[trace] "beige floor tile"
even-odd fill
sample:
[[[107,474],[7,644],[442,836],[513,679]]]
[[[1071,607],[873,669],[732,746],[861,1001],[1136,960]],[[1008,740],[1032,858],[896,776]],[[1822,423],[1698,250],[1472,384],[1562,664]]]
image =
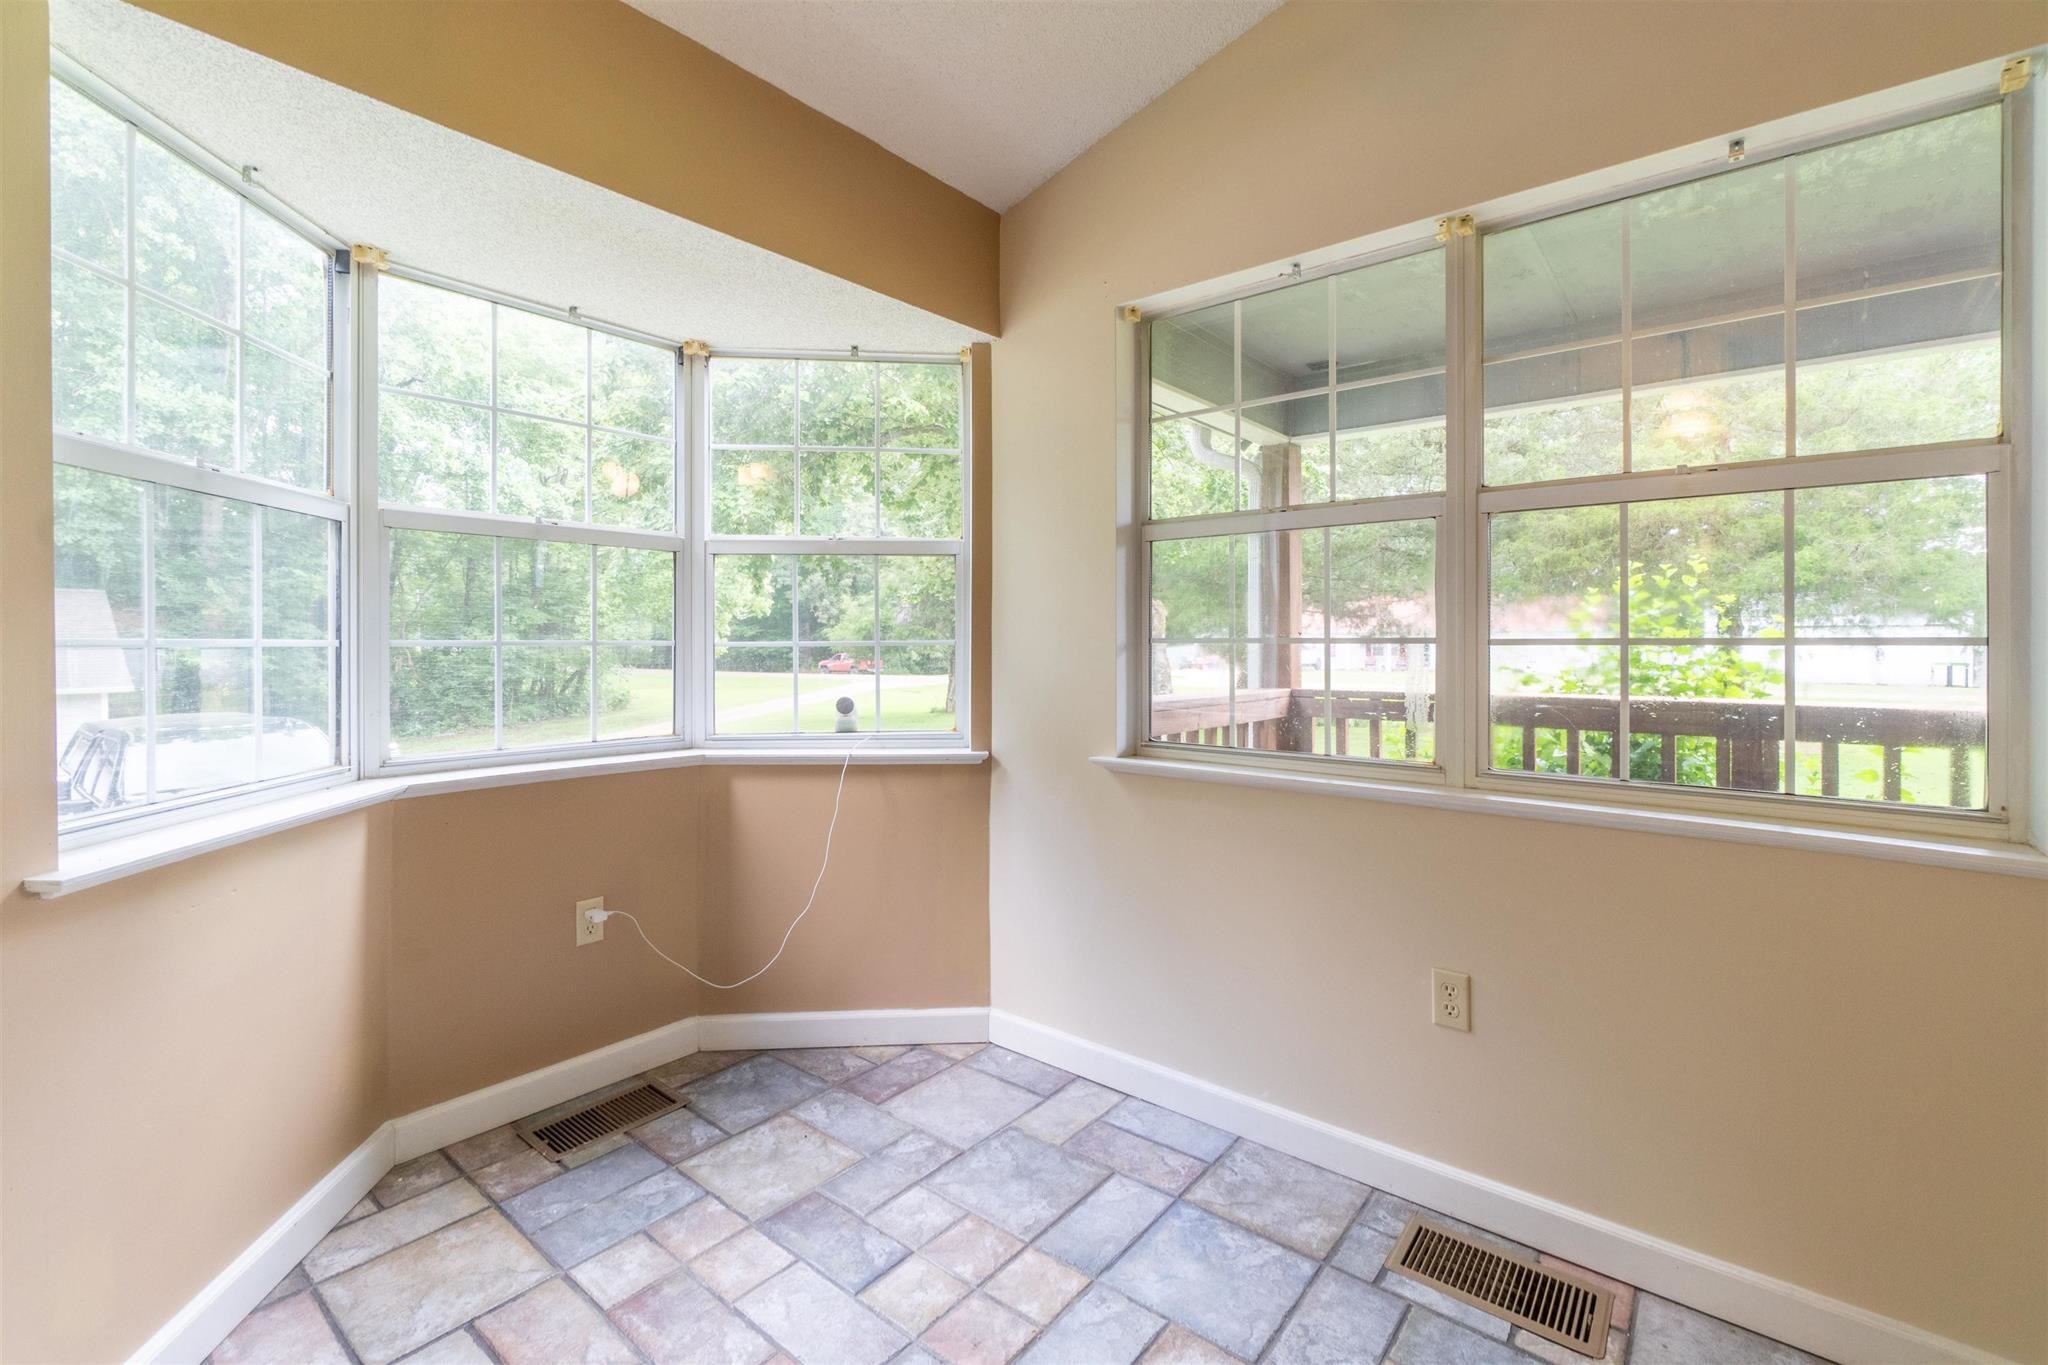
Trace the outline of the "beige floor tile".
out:
[[[913,1256],[903,1261],[861,1292],[859,1298],[915,1337],[969,1292],[970,1286],[923,1257]]]
[[[1024,1245],[1022,1241],[978,1217],[969,1216],[925,1245],[922,1252],[927,1258],[971,1284],[980,1284]]]
[[[738,1136],[683,1163],[681,1170],[748,1218],[760,1218],[803,1195],[822,1182],[860,1160],[860,1154],[788,1115],[779,1115],[745,1131]]]
[[[457,1169],[441,1152],[435,1151],[396,1165],[374,1186],[370,1197],[382,1207],[390,1207],[457,1178]]]
[[[272,1365],[276,1362],[290,1362],[294,1365],[347,1365],[348,1357],[311,1292],[303,1292],[248,1315],[210,1357],[214,1365]]]
[[[906,1045],[865,1045],[852,1047],[846,1050],[865,1060],[878,1065],[888,1061],[910,1050]]]
[[[637,1234],[577,1265],[570,1273],[573,1279],[602,1307],[608,1309],[618,1302],[679,1268],[680,1261],[644,1234]]]
[[[987,1043],[942,1043],[928,1045],[930,1050],[956,1061],[963,1060],[988,1047]]]
[[[560,1365],[564,1362],[579,1362],[583,1365],[637,1365],[638,1355],[598,1310],[561,1279],[552,1279],[477,1320],[476,1330],[505,1365]]]
[[[779,1050],[774,1055],[832,1084],[836,1085],[874,1066],[873,1062],[856,1054],[850,1049],[825,1048]]]
[[[377,1212],[379,1207],[373,1198],[366,1196],[354,1205],[343,1217],[336,1226],[348,1223]]]
[[[1038,1251],[1028,1248],[994,1275],[983,1288],[987,1294],[1040,1325],[1048,1324],[1088,1283],[1088,1278]]]
[[[757,1365],[775,1354],[775,1347],[687,1272],[677,1272],[615,1306],[610,1315],[615,1324],[625,1331],[655,1365],[701,1365],[713,1361],[725,1365]]]
[[[666,1251],[679,1260],[687,1261],[708,1250],[746,1225],[746,1220],[717,1199],[706,1196],[651,1225],[647,1231]]]
[[[439,1230],[328,1280],[317,1289],[364,1365],[384,1365],[549,1278],[551,1266],[499,1212],[491,1209]]]
[[[527,1142],[518,1136],[512,1125],[505,1125],[450,1145],[444,1150],[460,1169],[466,1172],[474,1172],[520,1153],[534,1150]]]
[[[965,1214],[965,1210],[920,1185],[913,1187],[869,1214],[867,1220],[910,1248],[918,1247],[959,1221]]]
[[[486,1208],[486,1202],[473,1185],[464,1181],[447,1183],[405,1203],[343,1225],[323,1238],[305,1258],[306,1271],[316,1283],[372,1260],[393,1249]]]
[[[757,1054],[750,1051],[696,1052],[644,1073],[649,1078],[675,1089],[744,1061]]]
[[[492,1199],[503,1201],[554,1178],[562,1173],[561,1167],[534,1149],[526,1148],[506,1159],[475,1171],[471,1178]]]
[[[750,1228],[722,1242],[690,1263],[690,1270],[718,1295],[730,1302],[739,1298],[791,1263],[794,1258],[784,1249],[757,1231]]]
[[[396,1365],[498,1365],[466,1328],[451,1333],[401,1359]]]
[[[1037,1330],[1031,1322],[982,1294],[974,1294],[949,1312],[923,1334],[920,1344],[953,1365],[1002,1365],[1022,1350]]]
[[[1081,1078],[1071,1082],[1015,1122],[1013,1126],[1050,1144],[1059,1145],[1116,1106],[1124,1097],[1116,1092]]]
[[[1175,1324],[1168,1326],[1140,1359],[1140,1365],[1238,1365],[1239,1359],[1183,1327]]]
[[[1516,1329],[1511,1339],[1511,1344],[1522,1351],[1555,1365],[1587,1365],[1589,1357],[1523,1329]],[[1608,1335],[1605,1353],[1600,1359],[1600,1365],[1618,1365],[1627,1359],[1627,1332],[1612,1328]]]

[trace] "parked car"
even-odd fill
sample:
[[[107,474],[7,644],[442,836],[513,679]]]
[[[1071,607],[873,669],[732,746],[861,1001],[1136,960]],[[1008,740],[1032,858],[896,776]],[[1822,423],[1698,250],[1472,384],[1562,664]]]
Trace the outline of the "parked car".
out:
[[[871,674],[876,671],[875,661],[871,658],[857,658],[841,650],[820,661],[817,666],[819,672],[827,674],[849,674],[854,673]]]
[[[204,713],[157,718],[155,791],[158,799],[316,770],[336,763],[333,741],[320,728],[287,716],[263,718],[259,746],[256,716],[243,713]],[[91,814],[145,799],[148,789],[146,723],[141,717],[116,721],[90,721],[79,726],[65,746],[57,764],[60,815]]]

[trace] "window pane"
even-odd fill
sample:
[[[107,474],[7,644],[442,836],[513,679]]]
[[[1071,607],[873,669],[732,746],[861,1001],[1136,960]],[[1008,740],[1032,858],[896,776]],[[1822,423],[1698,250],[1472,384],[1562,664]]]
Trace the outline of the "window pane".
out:
[[[199,648],[157,650],[155,746],[155,797],[161,800],[247,783],[259,776],[260,729],[254,714],[253,668],[255,651],[250,648]]]
[[[1242,401],[1326,386],[1329,382],[1329,280],[1316,280],[1249,297],[1242,301]]]
[[[626,526],[665,531],[673,530],[676,521],[671,498],[675,449],[671,439],[649,439],[603,431],[592,432],[592,458],[591,519],[598,524]]]
[[[1429,763],[1435,761],[1435,644],[1409,641],[1334,641],[1330,645],[1331,686],[1329,728],[1317,751],[1358,758]]]
[[[712,441],[719,444],[762,445],[794,445],[795,438],[796,361],[720,358],[710,361]]]
[[[279,778],[332,765],[336,760],[334,653],[325,646],[268,647],[261,650],[264,725],[259,766],[262,779]]]
[[[1230,721],[1231,661],[1230,646],[1219,643],[1154,644],[1150,680],[1151,701],[1149,735],[1154,740],[1192,744],[1225,743]]]
[[[59,258],[52,265],[53,420],[56,429],[117,441],[124,439],[126,368],[126,289]]]
[[[1785,457],[1786,390],[1783,363],[1783,315],[1639,338],[1632,347],[1632,469],[1650,469]]]
[[[243,471],[299,486],[324,490],[328,485],[326,426],[328,396],[326,373],[291,361],[260,346],[244,344]]]
[[[1694,323],[1763,308],[1782,310],[1787,219],[1782,165],[1769,163],[1681,184],[1627,201],[1631,327],[1636,332]]]
[[[673,430],[673,409],[676,378],[676,357],[671,351],[598,332],[590,332],[592,422],[657,437],[670,437]]]
[[[145,725],[143,721],[144,655],[141,649],[59,647],[56,652],[57,755],[57,794],[60,825],[147,800]]]
[[[629,642],[667,641],[674,639],[674,601],[676,557],[673,553],[608,546],[597,547],[598,639]]]
[[[877,604],[875,562],[870,556],[806,555],[798,558],[798,641],[821,642],[875,639]]]
[[[387,273],[377,279],[378,377],[381,385],[406,392],[428,394],[482,403],[491,397],[491,304],[483,300],[410,281]]]
[[[592,546],[512,538],[500,538],[498,549],[501,577],[500,617],[502,637],[511,640],[590,639],[592,631]]]
[[[1271,752],[1314,752],[1318,741],[1324,739],[1328,705],[1326,646],[1321,642],[1302,644],[1272,638],[1238,643],[1231,648],[1236,676],[1231,716],[1233,720],[1223,742],[1234,747]]]
[[[1988,632],[1988,566],[1985,480],[1982,475],[1803,490],[1793,493],[1797,632],[1802,636],[1985,636]]]
[[[952,732],[958,730],[951,647],[931,646],[884,646],[881,652],[881,677],[880,728],[885,731]]]
[[[1619,345],[1605,345],[1489,364],[1484,369],[1486,411],[1484,419],[1485,482],[1492,486],[1621,472],[1622,464],[1622,416]]]
[[[254,637],[252,614],[254,507],[246,503],[160,486],[155,491],[154,553],[156,634],[163,638],[227,640]]]
[[[811,446],[873,446],[876,441],[876,367],[860,361],[799,361],[801,421],[800,444]]]
[[[144,137],[135,142],[135,269],[138,283],[232,327],[236,323],[239,199],[234,193],[193,166]]]
[[[1620,649],[1607,646],[1493,646],[1490,650],[1490,764],[1494,769],[1602,777],[1615,777],[1614,752],[1619,713]]]
[[[950,642],[955,636],[956,593],[955,560],[950,556],[890,556],[878,556],[881,638],[894,641]]]
[[[1151,397],[1154,405],[1168,412],[1190,412],[1235,402],[1235,304],[1226,303],[1149,324]]]
[[[793,556],[719,555],[713,561],[716,606],[715,635],[720,641],[792,641],[794,636],[792,595],[796,560]]]
[[[959,451],[963,446],[961,428],[961,366],[946,364],[905,364],[878,365],[881,401],[880,445],[887,447],[927,448]]]
[[[1664,646],[1630,649],[1630,779],[1641,781],[1761,791],[1781,791],[1785,651],[1780,647]]]
[[[842,729],[842,715],[848,717],[854,729],[863,734],[877,729],[877,696],[878,650],[870,643],[855,642],[848,645],[805,645],[798,648],[798,731],[802,733],[831,733]],[[842,700],[851,706],[842,709]]]
[[[1800,794],[1974,809],[1985,809],[1987,650],[1981,646],[1909,646],[1879,645],[1804,645],[1796,651],[1797,790]]]
[[[1337,437],[1334,496],[1341,500],[1391,496],[1438,491],[1444,487],[1446,465],[1445,386],[1443,375],[1431,375],[1340,391],[1337,395]]]
[[[674,733],[674,649],[666,646],[606,646],[598,647],[598,738],[611,739],[666,736]]]
[[[789,451],[723,450],[714,453],[711,530],[716,535],[795,535],[795,452]]]
[[[393,640],[488,640],[494,635],[494,591],[493,542],[491,537],[396,529],[390,533],[389,631]]]
[[[506,645],[502,651],[502,719],[500,747],[507,749],[584,742],[592,739],[593,711],[592,680],[593,655],[590,645],[566,646]]]
[[[237,392],[234,339],[229,332],[145,297],[135,297],[135,443],[153,451],[233,466]]]
[[[1330,401],[1327,395],[1316,396],[1248,407],[1243,410],[1240,427],[1245,447],[1242,496],[1245,507],[1281,507],[1328,500],[1330,484]]]
[[[1329,633],[1335,637],[1377,636],[1427,638],[1435,635],[1435,522],[1411,521],[1333,527],[1328,531]],[[1319,533],[1302,533],[1309,549],[1310,602],[1322,600],[1322,585],[1317,580],[1322,552]]]
[[[501,407],[575,421],[586,419],[587,331],[581,327],[512,308],[496,308],[496,404]]]
[[[1770,637],[1783,635],[1784,567],[1784,494],[1775,492],[1635,503],[1629,509],[1630,600],[1628,629],[1631,637]]]
[[[1232,537],[1217,536],[1188,539],[1153,541],[1151,546],[1150,631],[1155,639],[1187,640],[1225,638],[1232,634],[1234,564],[1239,556]]]
[[[489,511],[491,417],[488,412],[466,406],[386,392],[378,399],[380,499],[386,504],[457,510]]]
[[[327,259],[323,251],[258,210],[244,209],[243,323],[248,333],[324,371],[327,363],[327,315],[328,293]]]
[[[1620,565],[1619,513],[1615,507],[1588,507],[1494,515],[1489,518],[1491,634],[1508,638],[1590,638],[1616,636],[1620,631],[1618,600]]]
[[[150,487],[133,481],[62,465],[54,467],[56,634],[57,641],[140,639],[144,631],[142,578],[143,516]],[[60,716],[65,704],[60,686]]]
[[[1341,383],[1443,367],[1445,357],[1444,333],[1446,310],[1443,251],[1433,250],[1338,275],[1333,280],[1336,381]]]
[[[948,453],[917,454],[887,451],[880,455],[882,535],[927,538],[958,538],[961,534],[961,456]]]
[[[583,521],[585,510],[585,428],[561,423],[507,415],[497,418],[498,444],[496,510],[503,513],[568,521]]]
[[[127,131],[124,122],[54,78],[50,82],[51,191],[52,247],[119,275],[125,274],[126,163]]]
[[[1621,229],[1624,206],[1611,204],[1484,236],[1482,243],[1485,282],[1483,308],[1485,355],[1489,360],[1531,350],[1607,341],[1620,335],[1622,315]]]
[[[262,508],[261,513],[262,545],[262,634],[266,640],[327,641],[333,637],[335,578],[333,566],[336,525],[324,519],[274,508]]]
[[[792,733],[795,707],[794,652],[790,646],[739,646],[718,650],[715,661],[713,730],[719,734]]]
[[[1227,412],[1203,418],[1170,419],[1155,409],[1151,430],[1150,503],[1154,519],[1235,511],[1237,495],[1235,416]]]
[[[877,456],[867,451],[804,451],[799,456],[801,486],[798,519],[799,533],[809,536],[873,536],[877,530]]]
[[[1999,428],[2002,189],[2000,109],[1991,105],[1813,152],[1798,158],[1799,452],[1803,454],[1997,436]],[[1870,296],[1828,304],[1851,292]]]
[[[489,645],[451,648],[395,647],[391,651],[389,756],[395,759],[484,750],[494,744],[493,710],[495,690],[493,652]]]

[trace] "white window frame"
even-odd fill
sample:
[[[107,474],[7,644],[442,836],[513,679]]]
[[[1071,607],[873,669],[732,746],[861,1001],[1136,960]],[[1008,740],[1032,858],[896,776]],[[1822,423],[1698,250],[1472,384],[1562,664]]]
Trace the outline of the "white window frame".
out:
[[[823,732],[718,735],[714,730],[715,609],[714,557],[721,554],[741,555],[950,556],[956,561],[953,652],[955,719],[954,731],[862,731],[857,737],[869,749],[967,748],[972,724],[971,631],[970,626],[973,453],[972,365],[968,353],[945,355],[903,352],[719,349],[691,359],[698,371],[693,408],[691,537],[698,548],[691,556],[697,579],[692,642],[701,653],[690,671],[700,684],[691,723],[700,748],[739,751],[775,748],[845,745],[845,737]],[[960,372],[960,536],[951,538],[713,535],[709,526],[711,480],[716,465],[711,444],[709,367],[720,359],[855,361],[874,364],[903,363],[957,366]],[[801,650],[792,630],[793,697],[801,671]],[[801,456],[793,473],[800,499]]]
[[[62,824],[58,836],[63,847],[83,846],[221,810],[270,801],[355,780],[355,636],[348,570],[357,536],[350,492],[350,462],[340,456],[351,440],[350,306],[346,251],[336,239],[240,173],[141,108],[61,52],[50,52],[50,75],[128,126],[125,248],[129,257],[127,278],[119,282],[129,294],[124,405],[133,419],[133,297],[138,291],[182,312],[192,311],[147,289],[134,279],[134,139],[145,136],[235,194],[243,206],[252,206],[327,254],[336,264],[331,278],[326,491],[305,488],[120,442],[59,430],[52,432],[52,462],[136,481],[318,517],[337,525],[334,556],[336,763],[321,769],[116,809]],[[147,605],[144,637],[121,644],[142,653],[145,669],[154,668],[155,624]],[[144,575],[145,605],[150,599],[149,543],[151,515],[145,518]],[[153,687],[145,685],[145,716],[153,750],[155,711]],[[102,278],[111,278],[89,264],[75,262]],[[242,416],[238,393],[236,424],[238,441]],[[110,648],[107,641],[90,641],[93,647]],[[244,338],[240,325],[228,330]]]
[[[1119,355],[1119,755],[1187,763],[1504,794],[1543,800],[2021,843],[2029,837],[2027,666],[2030,549],[2026,533],[2030,447],[2040,415],[2027,411],[2026,387],[2040,351],[2031,293],[2041,254],[2031,210],[2038,152],[2030,147],[2034,86],[1999,97],[1973,72],[1962,80],[1936,80],[1861,102],[1848,118],[1826,111],[1790,119],[1747,139],[1747,166],[1985,105],[2002,103],[2004,188],[2002,438],[1607,475],[1487,488],[1482,484],[1481,244],[1485,235],[1725,172],[1725,159],[1667,158],[1646,175],[1640,163],[1478,209],[1462,229],[1457,216],[1377,235],[1365,251],[1332,252],[1277,279],[1270,269],[1217,290],[1184,289],[1127,307]],[[1974,811],[1805,795],[1698,788],[1490,769],[1486,517],[1493,513],[1959,474],[1985,476],[1988,551],[1987,810]],[[1446,250],[1446,493],[1151,521],[1148,517],[1152,403],[1147,339],[1153,322],[1428,250]],[[1157,539],[1437,516],[1436,764],[1157,743],[1149,738],[1150,546]]]

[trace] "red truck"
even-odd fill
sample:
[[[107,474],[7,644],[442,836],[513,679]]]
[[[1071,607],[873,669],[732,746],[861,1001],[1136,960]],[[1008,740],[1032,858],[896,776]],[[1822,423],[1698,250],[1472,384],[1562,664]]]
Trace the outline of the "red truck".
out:
[[[857,658],[841,650],[820,661],[817,666],[819,672],[827,674],[848,674],[853,673],[872,674],[877,670],[874,660],[870,658]]]

